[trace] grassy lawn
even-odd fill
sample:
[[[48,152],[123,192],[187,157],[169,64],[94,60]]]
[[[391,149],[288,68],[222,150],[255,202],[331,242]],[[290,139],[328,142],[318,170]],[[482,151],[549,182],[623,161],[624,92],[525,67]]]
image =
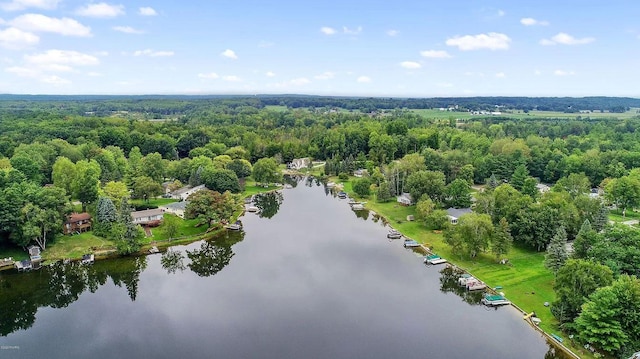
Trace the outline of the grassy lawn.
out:
[[[207,229],[207,225],[203,225],[198,227],[195,226],[199,223],[199,219],[191,219],[189,220],[181,220],[177,223],[180,223],[177,234],[173,237],[176,238],[192,236],[204,233]],[[154,241],[162,241],[169,240],[169,236],[167,235],[163,224],[158,227],[152,228],[151,227],[152,237],[146,237],[142,244],[150,243]],[[175,216],[172,214],[164,214],[165,218],[169,216]]]
[[[45,260],[57,260],[69,258],[72,259],[76,259],[81,258],[83,254],[94,252],[94,247],[98,250],[103,249],[111,249],[115,248],[115,244],[111,241],[100,237],[94,236],[92,232],[86,232],[81,234],[72,236],[68,235],[58,237],[55,242],[50,243],[45,251],[42,252],[42,255]]]
[[[528,249],[513,247],[506,257],[510,260],[510,265],[499,264],[494,256],[489,253],[484,253],[472,259],[464,256],[453,255],[450,248],[443,240],[443,235],[427,229],[422,223],[406,221],[407,215],[415,215],[415,206],[406,207],[398,204],[395,200],[385,203],[377,203],[373,195],[368,198],[358,198],[366,202],[365,207],[373,211],[387,219],[390,225],[401,232],[406,236],[430,247],[433,251],[449,261],[485,282],[490,287],[503,287],[499,291],[504,292],[506,297],[526,312],[535,311],[538,317],[542,320],[540,327],[549,333],[560,333],[557,322],[551,313],[549,308],[544,306],[545,301],[551,303],[556,298],[553,289],[554,275],[544,267],[544,253],[535,252]],[[351,196],[355,196],[351,187],[351,181],[339,181],[336,176],[330,179],[343,185],[343,190]]]
[[[170,203],[177,202],[178,200],[170,198],[153,198],[146,202],[144,200],[140,199],[131,200],[130,203],[133,205],[147,205],[159,207]]]
[[[245,183],[245,188],[243,192],[242,193],[244,197],[248,197],[256,194],[261,193],[267,192],[279,189],[280,187],[272,185],[270,185],[267,187],[261,186],[257,186],[255,181],[251,180],[247,180]]]

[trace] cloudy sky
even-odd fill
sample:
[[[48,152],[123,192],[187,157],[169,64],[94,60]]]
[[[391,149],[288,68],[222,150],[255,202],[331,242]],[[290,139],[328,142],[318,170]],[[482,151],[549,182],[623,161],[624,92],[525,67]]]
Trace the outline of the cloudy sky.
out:
[[[237,94],[292,93],[331,95],[400,96],[482,96],[486,95],[571,96],[599,95],[640,97],[640,22],[637,18],[640,2],[633,0],[440,1],[422,0],[192,0],[102,1],[50,0],[0,0],[0,93],[61,94]]]

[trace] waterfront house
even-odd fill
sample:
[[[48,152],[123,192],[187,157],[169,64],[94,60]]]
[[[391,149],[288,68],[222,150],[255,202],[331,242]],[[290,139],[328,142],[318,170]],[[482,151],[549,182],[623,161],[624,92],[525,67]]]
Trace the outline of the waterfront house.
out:
[[[368,173],[366,169],[358,169],[353,172],[353,174],[354,176],[360,178],[367,175]]]
[[[67,217],[67,221],[63,224],[63,232],[65,235],[84,232],[91,230],[92,222],[92,216],[88,213],[85,212],[81,213],[73,213]]]
[[[413,200],[410,194],[408,193],[403,193],[403,194],[397,197],[397,202],[405,206],[409,206],[414,204]]]
[[[460,217],[465,214],[470,213],[472,212],[471,208],[448,208],[446,211],[451,224],[457,224]]]
[[[300,170],[308,167],[311,162],[312,161],[308,158],[301,158],[297,159],[293,159],[290,163],[286,164],[288,169]]]
[[[160,209],[164,210],[165,213],[169,213],[174,214],[179,217],[183,219],[184,219],[186,207],[189,203],[189,201],[181,201],[179,202],[175,202],[167,204],[160,206]]]
[[[178,200],[185,201],[190,195],[206,188],[205,187],[204,185],[200,185],[195,187],[187,186],[183,187],[175,191],[171,192],[170,197]]]
[[[133,223],[136,224],[152,226],[160,224],[163,218],[164,211],[161,209],[148,209],[150,210],[136,211],[131,213]]]

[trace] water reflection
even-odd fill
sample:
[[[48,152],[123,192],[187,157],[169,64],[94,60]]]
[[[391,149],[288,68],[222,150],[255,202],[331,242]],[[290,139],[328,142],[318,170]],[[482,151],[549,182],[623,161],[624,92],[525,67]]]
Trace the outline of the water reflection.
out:
[[[161,260],[161,264],[164,269],[170,274],[174,274],[178,271],[182,272],[186,268],[183,262],[184,258],[185,258],[181,251],[169,248],[166,252],[162,254]]]
[[[58,263],[45,267],[38,271],[29,273],[16,273],[0,275],[0,287],[2,291],[0,310],[0,336],[6,336],[14,331],[28,329],[34,324],[37,311],[41,307],[64,308],[77,300],[84,291],[94,292],[110,278],[115,285],[126,288],[129,298],[133,301],[137,298],[139,278],[147,263],[147,257],[136,257],[98,262],[94,265],[88,266],[77,263],[66,264]]]
[[[229,264],[230,261],[234,254],[230,246],[217,245],[213,242],[206,241],[202,243],[200,248],[192,251],[187,250],[187,256],[191,261],[187,266],[195,273],[199,276],[204,277],[208,277],[216,274]]]
[[[368,220],[370,213],[371,212],[367,209],[363,209],[359,210],[353,210],[354,214],[355,212],[356,217],[364,220]]]
[[[447,266],[441,270],[440,285],[441,283],[440,290],[445,293],[453,293],[461,297],[463,301],[472,305],[480,305],[484,292],[485,291],[470,291],[466,289],[466,287],[460,285],[458,280],[465,272],[453,266]],[[497,310],[497,307],[493,308]]]
[[[263,218],[272,218],[278,211],[283,200],[283,195],[278,191],[274,191],[272,192],[264,193],[255,195],[254,200],[254,204],[259,210],[259,216]]]

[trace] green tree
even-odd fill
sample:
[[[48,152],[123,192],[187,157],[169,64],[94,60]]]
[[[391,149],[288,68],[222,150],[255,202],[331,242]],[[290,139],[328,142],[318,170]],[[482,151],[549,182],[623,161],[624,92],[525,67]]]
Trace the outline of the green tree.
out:
[[[431,214],[435,210],[435,205],[429,197],[425,195],[416,203],[416,216],[418,220],[425,221]]]
[[[242,158],[236,158],[231,162],[227,164],[226,168],[234,172],[238,178],[245,178],[251,175],[252,171],[252,167],[250,162]]]
[[[515,170],[511,178],[510,185],[511,183],[512,187],[519,191],[521,191],[524,185],[525,181],[529,176],[529,172],[527,168],[524,164],[518,164],[520,165],[516,166]]]
[[[615,203],[618,207],[622,208],[623,217],[626,217],[626,209],[635,207],[640,204],[640,181],[631,176],[627,176],[616,179],[612,179],[605,188],[605,197]]]
[[[565,229],[561,225],[557,230],[555,234],[552,238],[547,248],[544,264],[545,264],[545,267],[551,270],[557,275],[558,270],[563,266],[568,258],[568,254],[566,249],[567,239],[567,234]]]
[[[226,169],[221,169],[211,166],[204,168],[200,176],[203,184],[209,189],[222,193],[226,191],[230,191],[234,193],[240,192],[240,187],[238,178],[233,171]]]
[[[164,219],[162,225],[162,227],[169,238],[169,240],[175,238],[178,233],[180,220],[177,216],[171,215],[166,215],[165,213]]]
[[[161,195],[163,191],[162,186],[151,178],[146,176],[141,176],[133,179],[133,190],[132,194],[133,198],[144,199],[148,203],[151,198]]]
[[[93,226],[94,233],[99,236],[107,237],[110,234],[112,226],[118,219],[118,213],[116,207],[110,198],[106,197],[99,197],[96,208],[96,215],[95,220]]]
[[[261,183],[272,183],[276,182],[280,180],[280,174],[278,170],[277,164],[274,159],[270,158],[260,158],[253,166],[253,177],[256,182]]]
[[[590,190],[590,182],[588,177],[583,173],[572,173],[565,177],[560,178],[552,188],[554,191],[558,191],[562,190],[568,192],[572,197],[576,197],[582,194],[588,193]]]
[[[450,226],[446,231],[445,242],[451,246],[453,250],[459,253],[463,252],[472,258],[476,257],[479,253],[486,251],[489,246],[494,231],[494,227],[489,216],[485,214],[469,213],[462,216],[458,219],[458,224]]]
[[[508,253],[512,245],[513,241],[507,220],[503,216],[500,220],[498,225],[495,229],[494,235],[491,242],[491,250],[498,260],[502,256]]]
[[[451,207],[460,208],[466,208],[471,206],[471,188],[469,184],[466,180],[460,179],[456,179],[447,186],[447,190],[448,202]]]
[[[231,195],[228,191],[222,194],[218,192],[209,190],[201,190],[190,196],[190,201],[186,208],[185,214],[185,218],[190,219],[198,218],[204,225],[205,223],[210,227],[216,223],[220,223],[224,221],[229,221],[235,211],[239,209],[239,203],[238,199]]]
[[[529,195],[532,199],[536,199],[538,197],[539,193],[537,186],[537,180],[530,176],[525,179],[525,180],[522,188],[520,192],[525,195]]]
[[[377,201],[382,203],[387,202],[392,198],[391,193],[389,187],[389,183],[385,181],[381,181],[377,189],[376,195],[376,199]]]
[[[640,341],[640,330],[638,326],[640,319],[640,281],[634,276],[622,275],[610,286],[597,289],[593,294],[589,296],[589,300],[582,306],[582,311],[575,321],[575,326],[578,333],[578,339],[586,343],[592,344],[612,355],[619,355],[629,345],[637,345]]]
[[[74,163],[65,157],[58,157],[56,161],[53,165],[52,172],[52,178],[54,186],[64,189],[68,195],[73,195],[73,184],[76,180],[76,168]]]
[[[161,154],[157,152],[149,154],[142,158],[140,164],[140,168],[142,175],[152,178],[156,183],[162,183],[164,179],[165,169],[165,165]]]
[[[441,202],[446,189],[445,184],[445,177],[442,172],[428,171],[417,171],[406,178],[405,190],[411,194],[412,198],[417,199],[421,198],[425,194],[429,196],[434,202]]]
[[[446,211],[441,209],[435,209],[426,217],[424,221],[427,228],[434,230],[440,230],[444,229],[449,222],[448,216]]]
[[[360,197],[365,197],[369,196],[371,183],[369,179],[370,178],[363,177],[365,178],[356,179],[353,181],[352,188],[355,193]]]
[[[488,178],[486,182],[487,186],[488,189],[492,190],[496,188],[500,185],[500,183],[494,173],[493,172],[489,178]]]
[[[613,281],[613,273],[607,266],[586,260],[576,259],[570,259],[558,270],[554,284],[554,290],[556,294],[556,299],[551,306],[551,311],[560,323],[571,323],[580,313],[582,304],[586,301],[588,296],[594,292],[598,288],[610,285]]]
[[[589,220],[585,219],[573,243],[573,251],[572,256],[576,258],[586,258],[589,250],[593,244],[595,240],[596,233],[593,231]]]
[[[120,208],[122,202],[129,198],[130,194],[125,183],[124,182],[110,181],[102,188],[103,195],[107,197],[112,201],[116,208]]]
[[[72,185],[74,197],[78,199],[82,204],[82,210],[86,211],[87,204],[92,203],[98,199],[101,170],[99,165],[95,160],[87,161],[82,160],[76,163],[76,173],[75,180]]]
[[[116,243],[117,250],[120,254],[127,255],[140,251],[141,242],[145,235],[141,227],[133,223],[131,215],[132,209],[126,201],[122,203],[117,222],[112,225],[111,232],[111,238],[113,238]]]

